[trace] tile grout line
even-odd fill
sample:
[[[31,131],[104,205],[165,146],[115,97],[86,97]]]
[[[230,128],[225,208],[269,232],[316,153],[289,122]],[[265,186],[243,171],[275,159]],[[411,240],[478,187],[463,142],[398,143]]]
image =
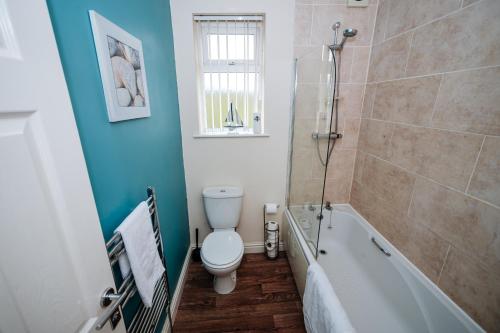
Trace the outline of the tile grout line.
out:
[[[386,17],[385,18],[385,22],[381,23],[385,26],[383,26],[383,31],[382,42],[379,43],[381,44],[385,41],[387,37],[387,33],[389,22],[390,14],[391,10],[391,6],[389,6],[389,0],[386,0],[386,1],[385,5],[388,6],[387,9]],[[372,43],[372,47],[376,45],[377,44]]]
[[[481,136],[488,136],[499,137],[496,135],[489,135],[481,133],[468,132],[450,129],[420,125],[413,124],[409,123],[399,122],[374,118],[366,118],[364,119],[369,119],[376,122],[383,122],[395,125],[403,126],[422,129],[426,129],[438,131],[448,132],[450,133],[464,135],[464,134],[468,135]]]
[[[307,44],[295,44],[294,42],[293,46],[296,47],[306,47],[317,48],[321,47],[327,43],[319,44],[315,44],[311,43]],[[371,45],[347,45],[343,47],[346,49],[353,48],[351,49],[362,48],[371,48]]]
[[[443,82],[445,80],[445,76],[443,73],[440,77],[440,80],[436,95],[436,97],[433,104],[433,107],[429,123],[429,127],[432,128],[433,124],[433,122],[437,107],[437,103]]]
[[[412,31],[409,40],[409,46],[408,53],[406,59],[405,67],[404,72],[406,78],[407,75],[407,70],[411,54],[413,46],[414,37],[415,35],[414,31]]]
[[[389,40],[397,38],[406,33],[415,31],[416,30],[427,25],[437,22],[448,17],[456,14],[465,9],[469,8],[469,7],[477,5],[483,1],[484,0],[479,0],[464,7],[460,7],[446,14],[419,25],[415,27],[405,30],[397,34],[387,38],[387,27],[386,25],[384,33],[384,37],[383,41],[373,45],[374,46],[378,46]]]
[[[314,26],[315,8],[317,7],[313,6],[312,6],[310,18],[311,25],[309,30],[308,43],[310,45],[312,45],[313,27]]]
[[[350,61],[349,76],[348,83],[353,83],[352,80],[352,75],[354,64],[354,57],[357,52],[353,48]],[[340,83],[342,83],[341,80]]]
[[[486,201],[482,199],[461,191],[448,185],[445,185],[433,179],[423,175],[419,174],[408,169],[404,167],[398,165],[393,162],[389,161],[371,153],[365,151],[361,149],[361,151],[365,154],[382,161],[390,164],[395,167],[396,167],[410,174],[424,179],[428,181],[438,185],[446,189],[459,194],[466,196],[466,197],[477,201],[496,209],[500,210],[500,206],[494,204]]]
[[[413,201],[414,195],[416,190],[416,186],[417,178],[416,176],[415,179],[413,183],[410,199],[410,200],[407,212],[407,217],[410,218],[410,212]]]
[[[445,257],[443,261],[443,264],[438,275],[438,279],[436,284],[438,287],[442,276],[442,274],[445,266],[449,255],[449,253],[451,249],[451,243],[449,243],[448,246],[448,248],[446,252]]]
[[[476,159],[470,176],[465,190],[465,193],[467,193],[469,189],[471,182],[477,167],[482,150],[486,139],[486,134],[483,139],[478,153]]]
[[[390,82],[406,80],[412,79],[429,77],[434,76],[450,74],[462,73],[462,72],[482,70],[487,69],[492,69],[499,68],[500,64],[496,64],[498,65],[490,65],[475,67],[467,68],[463,69],[446,71],[442,72],[437,72],[433,73],[402,77],[398,78],[384,80],[367,82],[367,83],[372,84],[386,83]]]
[[[373,119],[373,113],[376,97],[377,99],[377,94],[378,88],[376,84],[375,84],[373,88],[374,89],[373,94],[373,99],[371,103],[368,117],[370,117],[367,119]]]

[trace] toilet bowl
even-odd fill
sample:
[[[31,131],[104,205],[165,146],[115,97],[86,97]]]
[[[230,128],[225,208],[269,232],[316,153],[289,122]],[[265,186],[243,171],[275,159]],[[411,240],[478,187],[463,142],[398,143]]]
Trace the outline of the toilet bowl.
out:
[[[203,189],[203,200],[208,222],[213,231],[204,239],[201,250],[201,258],[204,266],[210,274],[214,275],[214,290],[220,294],[227,294],[233,291],[236,286],[236,271],[240,264],[243,256],[244,250],[243,242],[240,236],[235,230],[239,222],[243,192],[242,188],[225,186],[211,187]]]
[[[243,256],[244,250],[243,242],[239,234],[234,231],[228,230],[215,231],[208,235],[204,241],[201,251],[201,256],[204,266],[210,274],[214,275],[214,290],[220,294],[227,294],[233,291],[236,285],[236,271],[240,264]]]

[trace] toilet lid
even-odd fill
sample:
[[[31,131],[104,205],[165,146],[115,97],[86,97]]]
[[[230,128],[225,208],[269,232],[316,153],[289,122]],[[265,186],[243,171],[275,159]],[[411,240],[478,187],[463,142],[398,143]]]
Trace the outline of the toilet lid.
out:
[[[218,231],[210,233],[203,242],[201,254],[205,262],[212,265],[221,266],[229,264],[237,260],[241,255],[243,251],[243,242],[239,234],[232,230],[230,231]]]

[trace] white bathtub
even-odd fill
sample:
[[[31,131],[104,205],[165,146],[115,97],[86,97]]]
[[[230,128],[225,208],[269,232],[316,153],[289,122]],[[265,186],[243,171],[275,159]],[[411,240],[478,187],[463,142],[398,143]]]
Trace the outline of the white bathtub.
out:
[[[379,233],[349,205],[335,205],[332,214],[332,229],[328,228],[330,213],[324,209],[319,244],[319,249],[327,252],[318,256],[318,261],[328,275],[330,281],[353,325],[358,333],[371,332],[416,332],[420,333],[429,332],[485,332],[476,323]],[[314,218],[311,210],[299,206],[286,209],[284,223],[285,246],[289,254],[289,259],[299,291],[303,293],[307,264],[315,260],[311,249],[300,229],[299,223],[307,223],[307,216]],[[386,255],[377,247],[372,238],[390,255]],[[309,232],[313,240],[315,230],[313,226]],[[295,222],[293,215],[300,216],[299,221]],[[320,206],[313,206],[317,215]]]

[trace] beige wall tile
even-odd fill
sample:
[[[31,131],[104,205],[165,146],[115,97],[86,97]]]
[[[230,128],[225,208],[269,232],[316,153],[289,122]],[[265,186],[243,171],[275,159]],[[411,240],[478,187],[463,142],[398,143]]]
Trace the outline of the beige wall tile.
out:
[[[354,180],[361,183],[363,171],[365,159],[367,155],[363,152],[361,150],[357,150],[356,158],[355,161],[354,176]]]
[[[315,180],[304,180],[292,179],[290,195],[290,200],[291,204],[303,204],[307,202],[315,204],[321,204],[321,200],[323,184],[323,181]]]
[[[500,210],[490,206],[456,191],[451,190],[442,186],[419,177],[416,182],[409,214],[411,219],[426,226],[441,237],[460,249],[466,249],[494,267],[500,262],[500,239],[496,236],[500,230]]]
[[[424,226],[418,223],[409,223],[408,232],[408,237],[405,237],[406,241],[398,246],[400,251],[414,264],[429,278],[434,282],[437,283],[441,270],[445,261],[446,255],[450,245],[443,239]]]
[[[336,180],[344,178],[348,178],[350,183],[354,167],[355,160],[356,150],[352,149],[338,149],[336,145],[335,148],[332,152],[328,167],[328,170],[326,178],[329,180]],[[322,165],[317,156],[317,152],[314,152],[314,155],[312,165],[312,177],[315,179],[323,179],[325,172],[325,167]],[[326,155],[326,148],[321,150],[321,153],[324,159]]]
[[[390,143],[394,128],[394,124],[376,120],[362,119],[358,144],[359,149],[367,153],[375,155],[384,159],[387,159],[389,155]]]
[[[373,28],[375,17],[376,6],[370,6],[363,8],[349,8],[344,4],[332,5],[314,6],[312,32],[311,39],[311,43],[315,45],[330,44],[333,42],[333,32],[331,28],[332,24],[339,20],[342,24],[342,29],[349,27],[358,29],[358,33],[355,37],[351,38],[348,42],[350,46],[369,46],[372,35]]]
[[[295,10],[295,27],[294,32],[295,30],[294,43],[296,45],[310,45],[310,37],[312,21],[312,6],[304,5],[296,5]]]
[[[339,103],[339,114],[344,118],[359,118],[361,115],[362,102],[363,98],[364,88],[364,84],[339,84],[339,94],[340,98]]]
[[[486,330],[490,332],[498,332],[500,325],[500,275],[493,274],[484,267],[478,264],[477,260],[473,259],[458,249],[452,248],[449,254],[440,279],[439,286],[460,306]],[[464,251],[467,251],[469,255],[472,254],[467,248],[460,248]]]
[[[379,0],[368,78],[361,110],[361,122],[350,197],[350,204],[435,283],[440,280],[440,287],[487,329],[495,332],[500,326],[500,210],[493,205],[500,205],[500,137],[487,136],[482,153],[478,158],[484,134],[499,136],[500,99],[500,80],[499,75],[500,67],[500,0],[463,0],[463,10],[457,10],[461,0],[432,1],[428,0]],[[457,255],[457,248],[466,250],[475,256],[474,261]],[[449,255],[443,273],[439,276],[448,251]],[[394,81],[390,80],[423,75],[427,76]],[[430,23],[419,25],[444,15],[449,15]],[[414,185],[410,188],[408,181],[416,178]],[[413,30],[391,38],[407,29]],[[473,69],[481,66],[491,66],[484,69]],[[352,71],[356,68],[354,56]],[[409,187],[411,195],[408,205]],[[469,185],[467,194],[463,193]]]
[[[321,57],[322,51],[322,46],[308,46],[294,45],[294,57],[297,58],[314,58]]]
[[[494,0],[484,0],[447,17],[417,29],[413,41],[407,71],[408,76],[428,74],[484,66],[500,65],[500,38],[498,38],[500,31],[500,1]]]
[[[432,117],[433,109],[436,99],[441,78],[441,76],[414,78],[381,83],[377,85],[372,116],[373,119],[387,120],[397,122],[407,123],[417,125],[429,125]]]
[[[351,177],[347,178],[341,178],[334,180],[328,180],[325,185],[325,201],[329,201],[336,204],[347,203],[349,202],[349,198],[351,186],[352,175],[351,173]]]
[[[329,71],[329,64],[327,61],[326,63],[321,60],[321,53],[316,56],[308,56],[303,58],[299,58],[297,65],[297,83],[310,83],[314,84],[321,83],[327,83],[322,80],[326,80],[326,75]]]
[[[417,127],[410,127],[396,124],[391,143],[390,160],[397,165],[421,175],[428,177],[442,184],[450,186],[463,191],[465,190],[479,152],[483,137],[478,135],[453,132]]]
[[[361,118],[371,118],[376,92],[376,84],[368,84],[365,87],[364,99],[363,101]]]
[[[374,33],[372,42],[374,45],[379,44],[385,40],[385,37],[390,8],[390,0],[379,0],[378,10],[376,16],[376,22],[374,28]]]
[[[308,180],[312,179],[312,161],[313,154],[312,149],[302,149],[298,148],[294,149],[292,157],[292,169],[291,175],[292,179],[301,180]]]
[[[315,132],[316,122],[315,120],[305,119],[297,119],[294,124],[294,128],[293,149],[311,149],[315,148],[315,142],[312,137],[312,133]]]
[[[442,0],[438,1],[432,0],[399,0],[391,2],[390,16],[387,27],[387,38],[401,33],[449,13],[460,8],[461,0]]]
[[[295,119],[316,119],[316,115],[319,108],[319,85],[315,84],[297,84],[296,94],[295,101]]]
[[[463,0],[462,7],[465,7],[474,3],[480,0]]]
[[[436,104],[435,113],[433,119],[433,126],[442,128],[493,135],[500,135],[500,67],[445,74]]]
[[[368,82],[384,81],[403,77],[405,74],[406,63],[408,55],[410,49],[411,33],[407,33],[385,41],[381,44],[373,46],[370,63],[368,78]]]
[[[368,190],[374,193],[381,199],[397,208],[397,210],[403,212],[407,211],[409,206],[412,192],[415,181],[415,176],[387,162],[381,160],[370,155],[367,155],[364,162],[362,180],[363,190]]]
[[[312,0],[314,4],[340,4],[345,5],[346,3],[346,1],[344,0]],[[369,0],[369,4],[377,4],[377,0]]]
[[[350,82],[355,83],[365,83],[367,75],[370,50],[370,47],[357,47],[353,48],[354,54],[353,54],[351,74],[350,77]],[[344,53],[347,49],[346,47],[342,53],[342,64],[344,61]]]
[[[330,72],[330,63],[327,61],[323,61],[323,53],[329,51],[321,47],[297,47],[296,52],[300,54],[297,61],[297,83],[310,83],[312,84],[327,83],[327,76]]]
[[[467,192],[476,197],[491,203],[497,206],[500,206],[500,137],[486,137],[477,164]]]
[[[345,180],[350,184],[354,167],[355,160],[356,154],[356,150],[352,149],[340,149],[334,148],[330,161],[328,165],[327,175],[327,179],[335,181],[340,179]]]
[[[343,125],[340,130],[343,136],[341,139],[337,140],[336,147],[344,149],[352,149],[357,147],[361,118],[346,118],[343,123]]]
[[[340,60],[340,78],[339,82],[342,83],[347,83],[351,82],[351,71],[355,49],[358,49],[353,47],[349,47],[345,46],[342,52]],[[337,61],[339,60],[338,56],[338,52],[337,55]]]
[[[398,208],[382,198],[377,194],[367,189],[361,184],[357,182],[353,182],[351,193],[350,204],[372,225],[386,238],[399,249],[402,244],[406,244],[409,240],[409,234],[410,222],[405,211],[398,210]]]

